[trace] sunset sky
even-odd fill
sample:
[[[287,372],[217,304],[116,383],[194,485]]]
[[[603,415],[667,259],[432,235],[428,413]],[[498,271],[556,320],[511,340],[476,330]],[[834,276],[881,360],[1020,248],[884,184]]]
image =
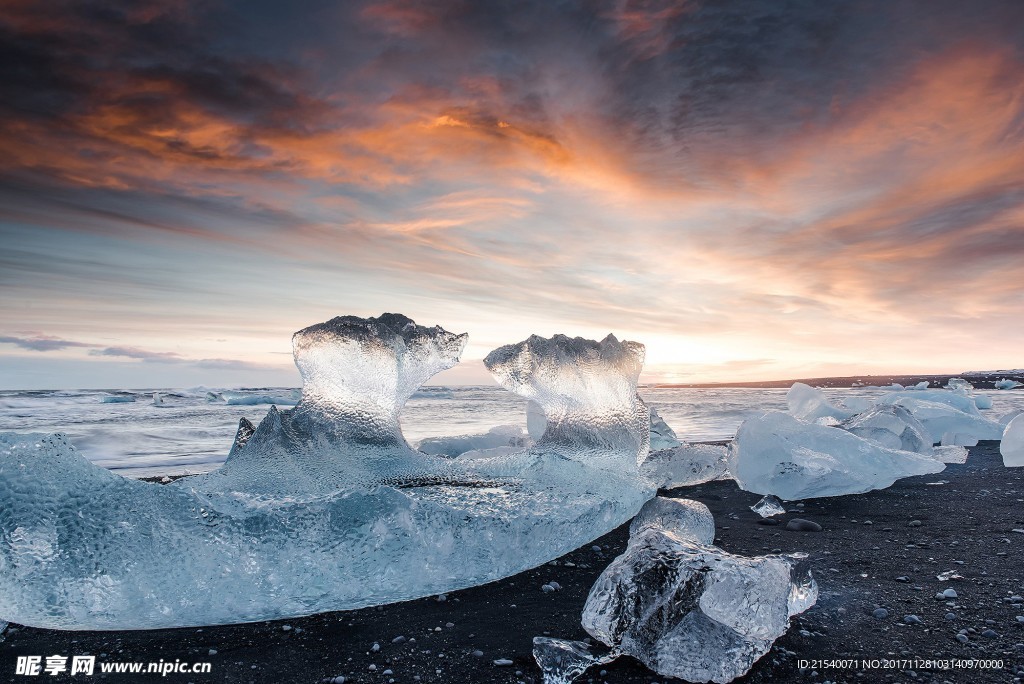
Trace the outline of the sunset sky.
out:
[[[292,331],[337,315],[396,312],[470,336],[464,364],[436,382],[487,382],[480,360],[491,348],[537,333],[602,337],[610,332],[648,345],[644,381],[730,381],[883,372],[951,372],[1024,366],[1024,2],[903,1],[619,0],[284,2],[7,0],[0,13],[0,389],[30,388],[296,385],[289,343]]]

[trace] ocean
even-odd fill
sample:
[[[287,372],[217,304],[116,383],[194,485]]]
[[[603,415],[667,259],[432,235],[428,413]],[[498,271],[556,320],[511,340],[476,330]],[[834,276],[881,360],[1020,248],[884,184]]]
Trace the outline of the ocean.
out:
[[[224,461],[232,443],[239,419],[245,417],[257,424],[273,403],[284,409],[298,400],[299,390],[284,388],[214,388],[198,387],[189,389],[0,391],[0,431],[66,433],[81,454],[96,464],[131,477],[208,472]],[[460,386],[456,387],[424,387],[406,404],[401,420],[405,436],[414,447],[423,438],[481,433],[497,425],[526,425],[526,400],[495,386]],[[657,410],[683,441],[706,441],[731,439],[744,418],[765,409],[786,409],[785,389],[720,388],[708,389],[640,388],[640,395]],[[977,392],[992,397],[993,407],[981,413],[995,419],[1012,412],[1024,410],[1024,390]],[[842,402],[845,397],[877,398],[889,390],[859,388],[823,390],[832,400]]]

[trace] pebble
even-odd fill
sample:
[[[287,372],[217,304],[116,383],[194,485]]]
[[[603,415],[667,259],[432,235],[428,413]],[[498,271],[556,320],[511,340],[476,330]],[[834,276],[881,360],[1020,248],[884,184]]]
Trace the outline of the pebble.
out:
[[[1024,623],[1024,616],[1020,615],[1016,616],[1017,623]]]
[[[922,525],[922,522],[919,520],[912,520],[907,524],[911,527],[918,527]]]
[[[913,614],[909,614],[904,617],[904,622],[911,624],[919,624],[923,622],[918,616]]]
[[[455,624],[451,622],[447,622],[445,625],[446,628],[452,628],[456,625]]]
[[[900,576],[895,578],[895,581],[902,582],[909,582],[909,578],[906,576]]]
[[[473,656],[479,658],[484,656],[484,652],[480,650],[474,650],[472,653]]]
[[[400,635],[392,639],[391,643],[395,644],[399,644],[403,643],[407,640],[405,636]]]
[[[944,616],[946,620],[954,620],[956,619],[956,615],[952,612],[948,612]]]
[[[785,529],[791,531],[803,531],[818,532],[822,531],[822,527],[817,523],[809,520],[798,518],[794,518],[787,522]]]
[[[370,650],[375,653],[380,651],[380,647],[379,643],[375,642],[374,642]]]
[[[332,684],[345,684],[346,680],[346,677],[342,676],[339,675],[331,680]]]
[[[210,648],[208,652],[208,655],[211,656],[217,655],[218,651],[215,649]]]
[[[880,619],[884,619],[888,617],[889,613],[885,608],[879,608],[874,610],[872,614],[874,618]]]
[[[591,550],[596,553],[600,553],[602,551],[602,547],[598,545],[591,546]]]
[[[774,526],[781,524],[781,521],[776,519],[770,518],[761,518],[756,521],[757,525]]]
[[[555,591],[554,587],[553,587],[549,584],[543,584],[541,587],[542,592],[546,593],[550,593]]]
[[[447,600],[447,595],[445,594],[441,594],[437,596],[435,600],[438,602],[446,602]]]
[[[281,629],[286,632],[291,631],[293,626],[285,624],[287,625],[283,625]]]
[[[965,634],[957,634],[955,638],[961,643],[968,643],[969,639]]]
[[[982,632],[982,636],[989,638],[994,638],[998,637],[998,633],[991,629],[987,629]]]
[[[493,661],[494,665],[499,666],[509,666],[513,665],[513,661],[508,659],[497,659]]]

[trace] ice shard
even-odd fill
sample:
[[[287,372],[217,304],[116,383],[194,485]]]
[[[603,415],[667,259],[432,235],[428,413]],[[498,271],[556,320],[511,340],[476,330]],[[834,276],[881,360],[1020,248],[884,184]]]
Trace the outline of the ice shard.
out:
[[[671,489],[706,482],[724,477],[727,470],[727,449],[723,446],[708,444],[686,444],[675,447],[652,452],[641,466],[644,476],[660,489]]]
[[[874,441],[888,448],[915,452],[928,455],[932,453],[932,441],[926,428],[906,408],[897,404],[881,404],[841,422],[840,427],[860,437]]]
[[[538,401],[548,414],[548,426],[539,445],[500,457],[470,460],[468,464],[415,451],[405,441],[398,419],[401,406],[429,376],[456,363],[467,338],[390,313],[373,319],[343,317],[302,330],[293,337],[294,356],[305,381],[301,400],[293,410],[272,409],[257,427],[242,421],[228,460],[219,470],[162,485],[127,479],[89,463],[60,435],[0,435],[0,619],[38,627],[66,629],[141,629],[260,621],[400,601],[480,584],[533,567],[581,546],[630,519],[655,490],[639,476],[638,463],[648,453],[648,412],[635,398],[643,346],[627,342],[534,338],[492,353],[489,364],[502,382]]]
[[[653,407],[649,407],[650,413],[650,451],[655,451],[677,447],[682,444],[673,430],[664,420]]]
[[[627,549],[606,568],[592,588],[583,611],[582,623],[587,632],[611,649],[598,652],[577,642],[535,639],[535,655],[545,674],[545,684],[568,684],[590,664],[621,654],[629,654],[660,675],[694,681],[728,682],[744,674],[789,627],[789,618],[814,604],[818,590],[802,553],[748,558],[729,554],[709,544],[715,533],[709,510],[698,502],[658,499],[647,503],[631,530]]]
[[[1000,451],[1005,467],[1017,467],[1024,466],[1024,414],[1020,414],[1009,421],[1005,428],[1000,444]]]
[[[922,454],[888,448],[857,436],[843,429],[802,422],[783,412],[771,411],[748,419],[741,424],[730,450],[729,470],[742,489],[761,494],[773,494],[785,500],[792,500],[859,493],[890,486],[896,480],[904,477],[941,472],[945,466],[936,459]]]
[[[1003,378],[995,382],[994,385],[995,389],[1000,390],[1009,390],[1021,386],[1021,383],[1014,380],[1010,379]]]
[[[838,407],[831,403],[822,391],[802,383],[797,382],[792,385],[786,396],[789,413],[802,420],[812,422],[825,418],[834,418],[839,421],[850,417],[851,411]]]
[[[783,507],[781,499],[773,495],[767,495],[750,507],[751,510],[759,515],[763,518],[769,518],[778,515],[784,514],[787,510]]]

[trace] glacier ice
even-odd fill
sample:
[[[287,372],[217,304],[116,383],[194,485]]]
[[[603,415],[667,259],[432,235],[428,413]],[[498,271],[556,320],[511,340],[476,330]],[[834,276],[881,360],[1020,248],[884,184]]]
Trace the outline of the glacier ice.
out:
[[[975,388],[970,382],[963,378],[955,377],[957,378],[950,378],[947,383],[946,388],[958,393],[967,394]]]
[[[860,437],[871,440],[891,449],[910,451],[925,454],[932,454],[932,441],[926,428],[904,407],[898,404],[880,404],[866,411],[855,415],[839,424],[842,428]]]
[[[587,647],[579,642],[535,641],[535,655],[543,670],[546,684],[566,684],[581,674],[586,665],[622,654],[630,655],[661,675],[693,681],[729,682],[745,673],[789,627],[789,618],[815,604],[818,590],[803,554],[745,557],[729,554],[709,544],[715,532],[709,511],[699,502],[654,500],[645,505],[645,511],[658,512],[632,528],[627,549],[604,570],[588,594],[582,617],[583,628],[611,650],[606,652]],[[663,514],[678,503],[685,515]]]
[[[649,413],[635,395],[644,349],[637,343],[537,337],[493,351],[486,364],[502,384],[539,403],[547,415],[547,427],[537,445],[505,456],[459,461],[416,452],[404,440],[398,418],[402,406],[426,379],[457,362],[467,336],[418,325],[404,316],[386,313],[377,318],[340,317],[299,331],[293,338],[294,357],[304,380],[302,399],[293,410],[271,409],[258,426],[242,421],[227,461],[216,471],[162,485],[127,479],[90,463],[61,435],[0,434],[0,616],[30,626],[65,629],[142,629],[258,621],[400,601],[485,583],[538,565],[574,549],[629,520],[655,492],[639,475],[638,463],[649,453]]]
[[[659,489],[670,489],[707,482],[723,477],[727,471],[727,449],[722,446],[707,444],[686,444],[675,447],[652,452],[641,466],[642,474]]]
[[[988,440],[999,439],[1001,432],[998,423],[980,415],[979,411],[972,397],[954,392],[938,390],[917,393],[912,397],[895,393],[886,395],[877,400],[876,405],[898,405],[907,409],[925,427],[932,442],[947,445],[956,445],[973,446],[981,439]]]
[[[791,500],[859,493],[890,486],[895,480],[905,477],[940,472],[946,467],[936,459],[922,454],[888,448],[839,428],[803,422],[783,412],[770,411],[743,421],[729,451],[729,470],[742,489],[761,494],[773,494],[785,500]]]
[[[1017,467],[1024,466],[1024,414],[1019,414],[1007,423],[1000,444],[1000,452],[1002,456],[1004,465],[1010,467]]]
[[[570,684],[591,666],[608,663],[618,657],[619,653],[601,646],[575,641],[570,641],[542,636],[533,638],[533,655],[542,672],[544,684]]]
[[[473,451],[503,447],[513,447],[520,448],[529,446],[531,441],[528,435],[524,433],[521,427],[512,425],[500,425],[492,428],[486,433],[480,434],[425,438],[417,445],[417,449],[426,454],[450,457],[455,457],[468,452]]]
[[[796,382],[787,393],[786,398],[789,409],[789,413],[799,419],[812,422],[824,418],[833,418],[840,420],[850,417],[852,412],[836,406],[830,402],[822,391],[802,383]]]
[[[586,631],[610,648],[604,649],[583,643],[539,637],[534,639],[534,655],[542,669],[545,684],[569,684],[591,665],[606,662],[622,654],[629,654],[660,674],[695,681],[728,682],[745,673],[788,628],[790,617],[809,608],[816,600],[817,588],[802,554],[748,558],[728,554],[710,545],[715,532],[709,510],[698,502],[658,498],[647,503],[632,525],[628,547],[600,576],[588,596],[582,621]]]
[[[784,514],[787,510],[783,507],[781,499],[773,495],[767,495],[750,507],[751,510],[759,515],[763,518],[769,518],[778,515]]]
[[[654,407],[650,407],[650,451],[655,451],[677,447],[682,444],[675,433],[672,429],[657,412]]]
[[[975,404],[978,409],[991,409],[993,406],[993,401],[991,397],[987,395],[979,394],[974,396],[974,400]]]
[[[1010,379],[1003,378],[995,382],[994,385],[995,389],[1000,390],[1009,390],[1021,386],[1021,383],[1014,380]]]
[[[694,500],[669,498],[657,496],[647,501],[631,522],[629,531],[630,537],[638,535],[647,528],[670,529],[675,535],[688,538],[696,543],[708,545],[713,543],[715,536],[715,528],[713,516],[707,506]]]

